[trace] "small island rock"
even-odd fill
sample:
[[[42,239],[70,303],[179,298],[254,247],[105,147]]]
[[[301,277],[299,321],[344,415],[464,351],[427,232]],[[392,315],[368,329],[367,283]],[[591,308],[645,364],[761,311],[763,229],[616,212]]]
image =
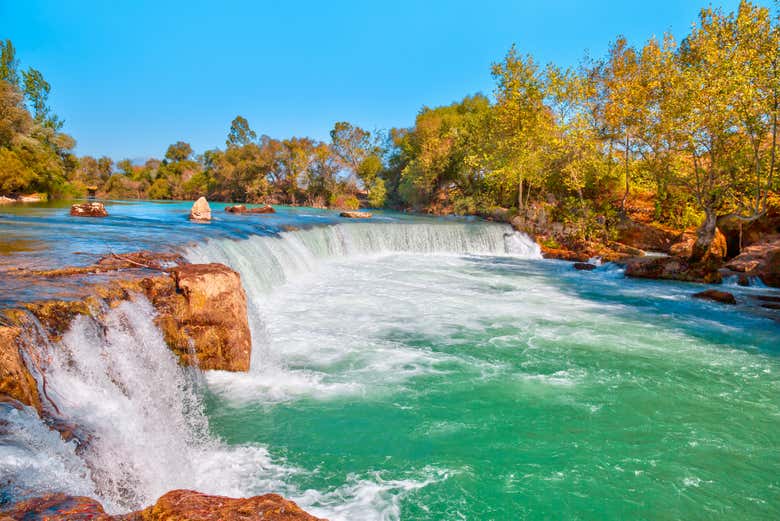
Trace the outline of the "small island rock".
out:
[[[586,271],[591,271],[595,269],[596,267],[595,265],[590,263],[584,262],[575,262],[573,266],[575,270]]]
[[[238,213],[261,214],[267,214],[276,213],[273,207],[269,205],[265,205],[260,207],[248,208],[242,204],[241,205],[229,206],[225,208],[225,211],[229,213]]]
[[[194,221],[201,222],[207,222],[211,220],[211,210],[208,202],[205,197],[200,197],[193,205],[190,214],[189,218]]]
[[[352,211],[345,211],[340,213],[340,216],[346,218],[371,218],[373,213],[368,212]]]
[[[728,292],[717,290],[711,289],[696,293],[691,296],[694,298],[708,300],[719,302],[724,304],[735,305],[736,301],[734,295]]]
[[[71,216],[84,217],[105,217],[109,215],[103,203],[95,202],[91,203],[75,204],[71,206],[70,213]]]

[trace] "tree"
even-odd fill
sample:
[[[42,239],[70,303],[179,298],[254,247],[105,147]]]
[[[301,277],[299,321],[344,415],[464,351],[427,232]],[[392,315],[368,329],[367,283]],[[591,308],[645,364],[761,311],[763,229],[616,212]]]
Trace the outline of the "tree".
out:
[[[229,148],[245,146],[254,141],[257,137],[256,133],[251,129],[246,119],[239,115],[232,121],[226,142],[226,146]]]
[[[0,80],[4,81],[15,87],[19,87],[18,63],[14,46],[11,41],[7,39],[4,42],[0,41]]]
[[[331,146],[334,153],[341,162],[344,168],[348,170],[351,174],[356,175],[361,164],[369,155],[378,153],[376,145],[372,142],[371,133],[347,122],[337,122],[334,127],[330,132],[331,140]]]
[[[165,154],[165,159],[170,162],[176,162],[188,160],[192,156],[193,151],[190,145],[185,142],[179,141],[169,146]]]
[[[31,67],[27,71],[23,71],[23,80],[24,92],[33,110],[34,119],[37,124],[51,129],[58,132],[65,123],[52,113],[51,109],[47,104],[51,88],[49,83],[44,79],[42,74],[37,70]]]

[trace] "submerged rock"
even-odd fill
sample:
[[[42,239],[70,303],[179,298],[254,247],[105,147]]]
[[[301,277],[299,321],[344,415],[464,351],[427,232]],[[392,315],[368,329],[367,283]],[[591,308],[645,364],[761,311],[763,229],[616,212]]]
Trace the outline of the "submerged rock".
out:
[[[105,217],[109,215],[103,203],[95,202],[90,203],[72,204],[70,211],[70,215],[80,217]]]
[[[225,207],[225,211],[229,213],[254,214],[269,214],[276,213],[273,207],[269,205],[264,205],[264,206],[248,208],[244,205],[237,205],[233,206]]]
[[[276,494],[269,494],[247,498],[232,498],[208,495],[188,490],[174,490],[165,494],[153,505],[145,509],[128,514],[112,516],[107,514],[99,502],[89,497],[52,494],[23,501],[0,513],[0,521],[6,520],[89,521],[323,521],[303,511],[297,504]]]
[[[373,214],[371,212],[353,211],[344,211],[340,213],[340,217],[357,219],[364,218],[371,218]]]
[[[724,304],[735,305],[736,301],[734,295],[728,292],[711,289],[696,293],[691,296],[694,298],[708,300],[719,302]]]
[[[198,222],[207,222],[211,220],[212,216],[210,207],[205,197],[200,197],[193,205],[189,216],[190,220]]]

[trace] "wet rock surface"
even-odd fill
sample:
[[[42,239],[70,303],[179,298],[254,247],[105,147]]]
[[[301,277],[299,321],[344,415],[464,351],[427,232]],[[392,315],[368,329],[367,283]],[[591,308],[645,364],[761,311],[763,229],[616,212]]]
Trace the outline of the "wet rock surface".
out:
[[[88,497],[52,494],[23,501],[0,513],[0,521],[138,521],[323,521],[304,511],[293,502],[275,494],[269,494],[247,498],[232,498],[208,495],[188,490],[175,490],[165,494],[153,505],[145,509],[128,514],[112,516],[107,514],[99,502]]]
[[[733,294],[725,291],[711,289],[700,292],[693,294],[692,297],[697,299],[708,300],[725,304],[734,305],[737,303],[735,298]]]
[[[212,216],[210,207],[208,202],[205,197],[200,197],[193,205],[189,216],[190,220],[197,222],[207,222],[211,221]]]
[[[256,207],[249,207],[249,208],[244,205],[235,205],[233,206],[229,206],[225,208],[225,211],[229,213],[246,214],[271,214],[276,213],[273,207],[269,205],[267,205]]]
[[[699,263],[694,263],[684,258],[678,257],[643,257],[629,260],[626,264],[625,275],[629,277],[653,279],[659,279],[706,283],[719,283],[723,280],[718,270],[721,265],[717,262],[707,261]]]
[[[340,213],[340,217],[346,218],[357,219],[366,218],[370,218],[374,215],[370,212],[358,211],[345,211]]]
[[[95,202],[90,203],[72,204],[69,215],[79,217],[105,217],[109,215],[103,203]]]
[[[40,412],[41,404],[36,381],[27,367],[22,355],[20,338],[22,331],[20,327],[0,326],[0,399],[10,399],[35,408]]]

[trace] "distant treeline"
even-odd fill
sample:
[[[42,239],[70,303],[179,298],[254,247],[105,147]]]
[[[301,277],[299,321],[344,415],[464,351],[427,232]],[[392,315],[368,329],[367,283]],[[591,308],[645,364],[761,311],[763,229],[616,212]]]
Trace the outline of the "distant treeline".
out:
[[[243,116],[233,119],[224,149],[208,150],[196,156],[186,142],[171,144],[163,158],[138,166],[126,160],[113,164],[109,158],[75,157],[70,153],[74,141],[60,132],[61,124],[45,104],[50,87],[34,68],[19,73],[11,42],[3,44],[0,80],[0,192],[44,191],[56,195],[81,194],[92,184],[102,196],[187,200],[203,194],[215,200],[348,207],[364,204],[437,212],[490,213],[503,209],[522,215],[543,206],[586,236],[600,233],[635,198],[649,203],[653,220],[677,226],[702,225],[706,233],[714,233],[715,217],[728,213],[748,220],[762,214],[774,200],[777,188],[777,141],[780,92],[780,20],[778,13],[744,0],[735,12],[704,8],[689,34],[678,43],[670,34],[635,47],[622,36],[613,41],[606,57],[585,57],[577,67],[542,66],[513,47],[491,70],[496,85],[492,97],[477,94],[446,106],[420,109],[413,126],[372,133],[344,121],[334,125],[329,143],[298,137],[280,140],[257,135]]]

